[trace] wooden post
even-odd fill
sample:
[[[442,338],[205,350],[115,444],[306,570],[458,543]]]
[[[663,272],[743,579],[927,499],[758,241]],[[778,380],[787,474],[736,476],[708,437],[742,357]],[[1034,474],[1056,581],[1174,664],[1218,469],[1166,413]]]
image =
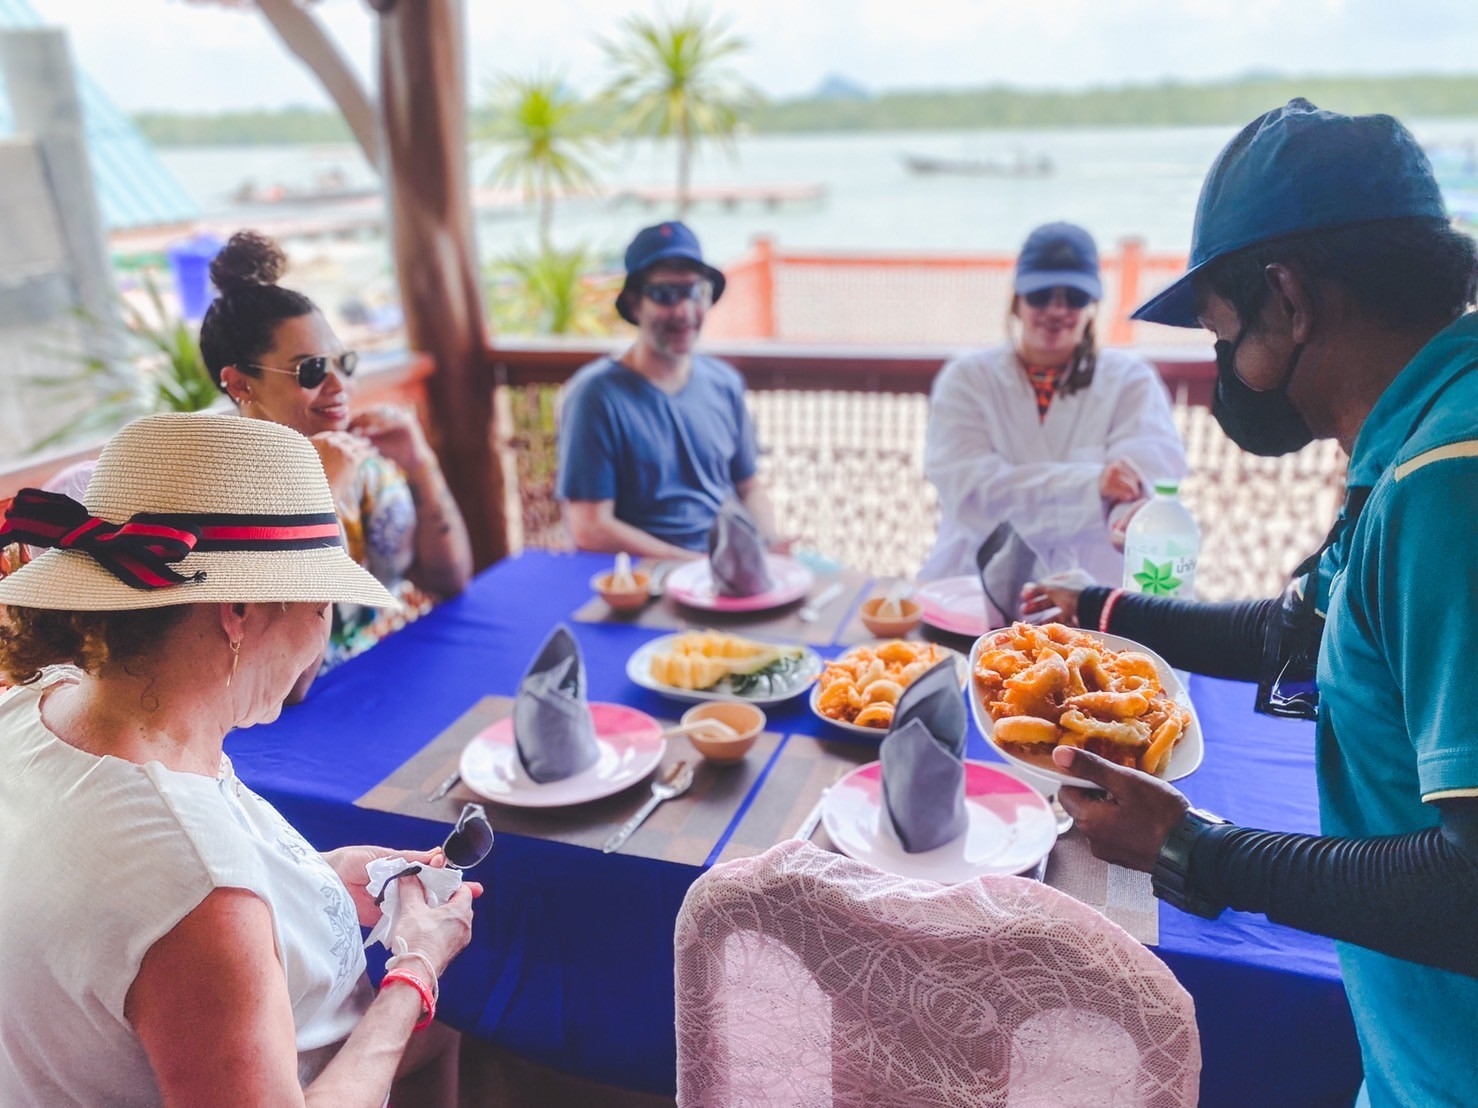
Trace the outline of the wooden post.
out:
[[[757,235],[753,241],[753,247],[758,266],[757,294],[758,305],[757,318],[760,337],[771,339],[777,337],[777,327],[775,305],[774,238],[769,235]]]
[[[1138,304],[1144,246],[1143,241],[1137,238],[1126,238],[1120,242],[1119,287],[1115,313],[1107,340],[1108,345],[1125,346],[1133,344],[1134,324],[1129,315]]]
[[[411,347],[431,354],[437,367],[428,384],[436,426],[435,443],[446,477],[468,524],[475,562],[481,568],[504,557],[514,545],[509,520],[518,520],[516,474],[505,471],[499,452],[494,390],[470,202],[466,153],[466,93],[462,2],[456,0],[375,0],[379,20],[379,81],[393,250]]]

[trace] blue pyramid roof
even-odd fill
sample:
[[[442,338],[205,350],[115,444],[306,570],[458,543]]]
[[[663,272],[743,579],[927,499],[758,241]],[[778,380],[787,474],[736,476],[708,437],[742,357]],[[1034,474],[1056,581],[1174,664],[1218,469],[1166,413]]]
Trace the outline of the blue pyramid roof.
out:
[[[199,207],[174,178],[132,120],[117,107],[96,83],[78,68],[76,72],[87,141],[98,201],[105,227],[111,231],[188,223],[200,217]],[[48,26],[26,0],[0,0],[0,30]],[[7,91],[0,78],[0,138],[14,133],[14,123]]]

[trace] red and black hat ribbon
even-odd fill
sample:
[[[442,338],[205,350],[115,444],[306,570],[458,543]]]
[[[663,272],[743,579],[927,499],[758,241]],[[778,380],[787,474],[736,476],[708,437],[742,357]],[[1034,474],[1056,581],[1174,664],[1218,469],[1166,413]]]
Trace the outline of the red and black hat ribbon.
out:
[[[0,524],[0,547],[16,540],[34,546],[83,552],[128,586],[147,591],[205,579],[203,570],[185,577],[169,566],[192,552],[263,552],[331,548],[341,545],[340,527],[334,512],[289,514],[208,513],[138,513],[119,526],[90,515],[84,505],[65,495],[29,488],[18,492]]]

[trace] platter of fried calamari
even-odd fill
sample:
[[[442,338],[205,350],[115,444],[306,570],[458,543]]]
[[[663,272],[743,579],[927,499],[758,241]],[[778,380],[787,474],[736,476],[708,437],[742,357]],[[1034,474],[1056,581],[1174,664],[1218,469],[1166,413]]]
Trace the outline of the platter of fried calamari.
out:
[[[1094,787],[1062,772],[1052,760],[1052,752],[1059,744],[1084,748],[1111,761],[1173,781],[1197,769],[1204,753],[1200,725],[1186,690],[1170,665],[1151,650],[1119,636],[1053,624],[1037,625],[1017,623],[979,638],[970,653],[970,702],[977,726],[1006,760],[1066,784]]]
[[[890,729],[896,704],[908,684],[945,658],[954,658],[963,685],[969,672],[964,655],[933,643],[901,640],[889,640],[853,647],[835,660],[827,662],[811,691],[810,708],[817,716],[842,729],[880,738]]]

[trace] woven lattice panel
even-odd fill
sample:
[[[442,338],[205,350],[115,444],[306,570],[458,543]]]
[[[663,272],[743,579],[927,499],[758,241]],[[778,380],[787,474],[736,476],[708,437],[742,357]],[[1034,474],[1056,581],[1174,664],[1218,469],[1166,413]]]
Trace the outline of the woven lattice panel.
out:
[[[748,394],[763,450],[760,472],[774,500],[779,528],[800,538],[800,544],[872,573],[912,575],[927,556],[939,523],[937,497],[922,473],[928,399],[921,395],[847,392],[765,391]],[[1293,566],[1318,547],[1333,520],[1342,498],[1346,457],[1334,442],[1320,442],[1284,459],[1262,459],[1244,453],[1227,441],[1207,409],[1181,406],[1175,412],[1192,468],[1181,494],[1202,527],[1202,555],[1197,579],[1199,595],[1208,599],[1268,596],[1279,591]],[[555,464],[552,387],[513,390],[512,397],[526,544],[537,547],[568,547],[553,492]]]

